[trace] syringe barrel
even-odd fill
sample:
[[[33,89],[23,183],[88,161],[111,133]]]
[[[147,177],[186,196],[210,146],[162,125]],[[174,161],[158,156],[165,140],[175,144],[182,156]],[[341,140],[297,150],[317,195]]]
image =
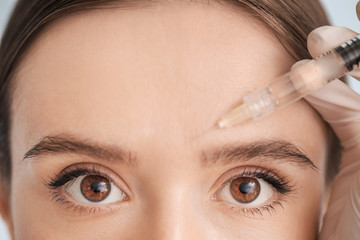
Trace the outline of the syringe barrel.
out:
[[[339,64],[339,60],[338,55],[333,52],[329,52],[329,53],[319,58],[311,60],[305,64],[295,67],[288,73],[280,77],[274,81],[268,84],[267,89],[271,93],[274,104],[275,102],[274,108],[281,108],[291,104],[296,101],[322,87],[330,81],[336,78],[346,71],[346,66]]]
[[[259,90],[248,95],[243,98],[244,104],[230,112],[220,121],[219,126],[222,128],[227,126],[231,126],[252,117],[255,121],[271,113],[277,108],[281,108],[286,106],[315,91],[334,79],[342,77],[347,73],[355,69],[359,68],[360,58],[360,35],[318,57],[292,69],[291,71],[272,82],[264,89]]]
[[[343,76],[348,72],[353,70],[359,67],[360,57],[360,35],[359,37],[354,38],[332,50],[302,65],[293,68],[289,73],[282,76],[268,85],[268,88],[271,92],[277,108],[280,108],[286,106],[311,93],[327,84],[329,82],[335,79]]]

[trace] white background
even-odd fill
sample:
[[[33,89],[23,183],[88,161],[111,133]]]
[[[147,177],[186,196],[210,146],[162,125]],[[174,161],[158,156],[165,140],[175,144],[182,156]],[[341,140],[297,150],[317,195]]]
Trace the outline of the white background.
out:
[[[321,0],[328,14],[333,25],[344,26],[348,27],[360,33],[360,24],[356,16],[355,7],[358,0]],[[5,26],[10,13],[16,1],[14,0],[0,0],[0,37],[2,33]],[[6,240],[10,239],[4,224],[0,219],[0,240]],[[356,91],[360,93],[360,82],[353,80],[351,80],[350,84]]]

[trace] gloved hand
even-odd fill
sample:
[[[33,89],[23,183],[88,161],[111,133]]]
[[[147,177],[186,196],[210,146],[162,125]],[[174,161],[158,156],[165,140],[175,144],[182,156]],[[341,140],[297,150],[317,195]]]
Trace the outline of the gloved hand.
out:
[[[324,218],[323,225],[320,235],[320,240],[353,240],[360,239],[360,95],[353,91],[345,84],[339,80],[336,80],[305,98],[320,114],[325,121],[329,123],[340,140],[343,148],[342,157],[338,175],[335,178],[332,186],[332,190],[328,208]],[[308,48],[311,55],[316,57],[327,51],[360,34],[343,27],[334,27],[326,26],[314,30],[308,37]],[[351,75],[360,80],[360,70],[354,70]]]

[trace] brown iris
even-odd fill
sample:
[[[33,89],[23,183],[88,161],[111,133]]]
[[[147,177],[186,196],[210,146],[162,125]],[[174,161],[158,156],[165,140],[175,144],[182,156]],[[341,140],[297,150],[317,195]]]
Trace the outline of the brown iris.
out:
[[[230,190],[231,194],[235,199],[236,200],[241,203],[249,203],[255,200],[258,196],[260,192],[260,185],[257,179],[249,177],[239,177],[231,182],[230,186]]]
[[[92,202],[99,202],[105,199],[109,195],[111,188],[111,186],[109,180],[101,176],[95,175],[89,175],[84,178],[81,182],[80,186],[81,190],[82,193],[85,198]]]

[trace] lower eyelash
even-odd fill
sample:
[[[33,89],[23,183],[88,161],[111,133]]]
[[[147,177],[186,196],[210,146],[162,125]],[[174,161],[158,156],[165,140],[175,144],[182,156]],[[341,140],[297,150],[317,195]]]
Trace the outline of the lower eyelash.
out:
[[[271,203],[260,207],[252,208],[240,208],[235,206],[231,206],[231,210],[237,213],[240,213],[247,216],[251,215],[253,218],[256,215],[264,216],[263,213],[264,211],[268,212],[270,216],[275,213],[276,209],[276,206],[280,206],[283,210],[284,208],[280,200],[276,200]]]
[[[63,194],[56,190],[53,190],[49,192],[53,195],[52,200],[65,206],[66,206],[65,209],[72,209],[73,213],[78,213],[79,215],[86,214],[95,214],[99,211],[102,210],[98,207],[91,206],[87,207],[77,204],[74,203],[66,199],[66,198]]]

